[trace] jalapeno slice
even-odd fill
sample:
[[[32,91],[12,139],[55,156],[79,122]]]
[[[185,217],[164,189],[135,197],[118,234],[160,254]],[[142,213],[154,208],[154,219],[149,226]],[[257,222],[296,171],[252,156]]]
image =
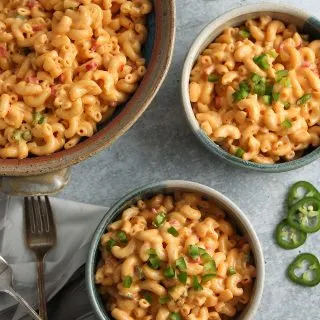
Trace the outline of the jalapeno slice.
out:
[[[289,211],[287,219],[289,224],[293,227],[298,229],[306,233],[312,233],[317,232],[320,228],[320,201],[316,198],[311,197],[307,197],[297,202]]]
[[[318,258],[312,254],[308,253],[302,253],[293,260],[293,261],[289,266],[287,270],[288,277],[294,282],[300,285],[312,287],[318,285],[320,282],[320,264]]]
[[[318,190],[310,183],[306,181],[299,181],[292,185],[292,186],[289,191],[288,200],[288,205],[290,209],[296,202],[297,202],[304,198],[309,197],[314,197],[319,199],[320,201],[320,194]]]
[[[289,225],[288,221],[285,218],[283,221],[279,223],[276,229],[275,236],[277,244],[282,248],[287,250],[294,249],[300,246],[306,241],[307,235],[306,233],[293,227]]]

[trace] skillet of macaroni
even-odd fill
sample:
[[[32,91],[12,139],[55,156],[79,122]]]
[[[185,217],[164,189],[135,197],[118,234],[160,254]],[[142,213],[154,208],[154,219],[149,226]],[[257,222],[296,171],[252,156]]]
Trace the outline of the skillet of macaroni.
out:
[[[256,275],[256,270],[252,261],[251,248],[245,237],[241,236],[228,220],[225,214],[214,202],[194,193],[176,193],[174,196],[159,194],[145,201],[139,200],[136,205],[124,210],[121,219],[109,225],[108,230],[101,238],[101,260],[97,267],[95,279],[100,294],[113,318],[119,320],[131,320],[136,319],[151,320],[208,319],[212,320],[231,319],[248,304]]]
[[[215,142],[228,152],[243,159],[259,163],[268,164],[292,160],[302,156],[305,152],[320,145],[320,81],[319,76],[320,40],[308,41],[308,36],[299,34],[294,25],[286,25],[278,20],[274,20],[269,16],[263,16],[254,20],[247,20],[243,26],[225,29],[221,35],[202,52],[194,66],[190,77],[189,94],[195,116],[202,130]]]
[[[82,137],[91,137],[97,130],[97,124],[106,120],[112,115],[117,105],[122,104],[134,93],[146,71],[145,61],[142,57],[141,49],[147,37],[146,16],[153,10],[150,0],[1,0],[0,5],[0,158],[25,158],[29,155],[41,156],[50,154],[62,149],[69,149],[78,143]]]

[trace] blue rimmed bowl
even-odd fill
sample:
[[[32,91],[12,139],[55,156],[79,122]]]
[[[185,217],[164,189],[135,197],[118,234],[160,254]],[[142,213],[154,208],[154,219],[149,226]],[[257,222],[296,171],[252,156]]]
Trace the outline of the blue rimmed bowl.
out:
[[[296,25],[301,32],[310,35],[311,39],[320,39],[320,21],[311,15],[297,8],[290,6],[284,6],[273,3],[261,3],[240,7],[230,11],[219,17],[207,26],[198,36],[192,45],[186,57],[182,73],[181,90],[183,104],[186,117],[189,124],[192,130],[196,136],[207,149],[215,155],[239,167],[265,172],[281,172],[293,170],[304,166],[312,162],[320,157],[320,147],[308,152],[300,158],[287,162],[272,164],[260,164],[243,160],[227,152],[209,138],[201,129],[193,111],[189,96],[189,81],[192,68],[198,57],[209,44],[213,42],[216,37],[222,33],[224,29],[233,26],[238,26],[244,23],[248,19],[254,19],[266,14],[271,16],[284,22]]]
[[[86,284],[90,302],[99,320],[112,320],[112,318],[105,310],[103,302],[98,292],[95,282],[95,271],[101,257],[99,247],[101,237],[106,231],[108,225],[121,218],[121,215],[124,210],[134,204],[139,200],[149,198],[158,193],[171,194],[178,191],[187,192],[194,192],[202,195],[208,199],[214,200],[217,205],[226,212],[227,216],[234,224],[242,234],[246,236],[250,243],[257,272],[250,302],[242,312],[234,319],[241,320],[252,320],[260,302],[263,291],[265,273],[263,253],[259,240],[252,226],[246,216],[233,202],[223,195],[215,190],[206,186],[194,182],[175,180],[153,183],[139,188],[127,194],[111,207],[99,224],[94,234],[89,251],[86,267]]]

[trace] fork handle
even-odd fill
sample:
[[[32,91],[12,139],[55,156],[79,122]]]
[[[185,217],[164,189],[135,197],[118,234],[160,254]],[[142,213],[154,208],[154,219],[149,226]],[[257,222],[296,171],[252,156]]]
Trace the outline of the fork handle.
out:
[[[39,304],[39,313],[40,317],[44,320],[47,320],[47,314],[46,299],[45,294],[44,275],[44,257],[45,256],[42,255],[38,256],[37,269],[38,273],[37,274],[38,292]]]
[[[38,314],[32,308],[17,292],[12,289],[5,291],[9,294],[19,303],[26,309],[31,317],[35,320],[42,320],[44,319],[40,318]]]

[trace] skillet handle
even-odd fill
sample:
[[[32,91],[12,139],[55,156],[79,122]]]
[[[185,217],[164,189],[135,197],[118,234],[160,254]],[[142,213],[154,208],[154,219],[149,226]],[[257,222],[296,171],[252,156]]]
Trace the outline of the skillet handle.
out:
[[[61,170],[49,173],[33,176],[4,176],[0,177],[0,191],[5,194],[12,196],[22,196],[49,195],[54,194],[59,192],[68,184],[71,174],[71,168],[66,168]]]

